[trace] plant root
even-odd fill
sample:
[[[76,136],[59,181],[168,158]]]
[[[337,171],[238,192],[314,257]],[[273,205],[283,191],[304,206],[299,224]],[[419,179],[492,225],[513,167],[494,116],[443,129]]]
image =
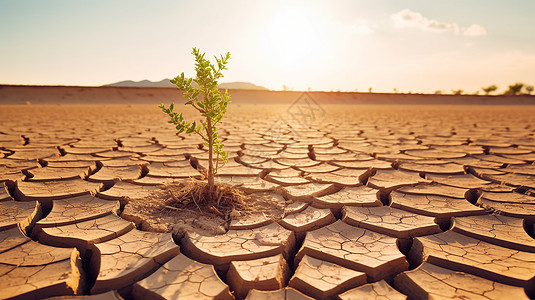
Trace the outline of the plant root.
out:
[[[193,179],[167,188],[170,196],[166,204],[168,206],[178,208],[186,208],[197,209],[202,213],[213,213],[223,217],[228,218],[231,211],[235,209],[239,210],[245,207],[246,199],[249,197],[242,191],[232,186],[225,184],[214,184],[214,191],[210,192],[208,182]]]

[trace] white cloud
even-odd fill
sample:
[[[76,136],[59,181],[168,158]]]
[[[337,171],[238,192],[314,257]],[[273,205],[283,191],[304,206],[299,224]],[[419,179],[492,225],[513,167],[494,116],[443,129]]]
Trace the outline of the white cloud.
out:
[[[465,29],[464,28],[463,35],[468,36],[483,36],[487,34],[487,33],[486,29],[482,26],[477,24],[472,24],[472,25]]]
[[[393,14],[391,17],[397,27],[414,27],[422,29],[422,30],[438,32],[452,32],[455,34],[461,34],[467,36],[482,36],[487,34],[486,29],[482,26],[474,23],[467,28],[462,27],[456,23],[447,23],[425,17],[420,13],[411,11],[410,9],[405,9]]]

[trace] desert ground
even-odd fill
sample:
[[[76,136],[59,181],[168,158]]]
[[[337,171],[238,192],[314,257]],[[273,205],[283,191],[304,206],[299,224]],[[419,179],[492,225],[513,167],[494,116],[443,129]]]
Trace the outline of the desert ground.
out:
[[[474,299],[528,299],[535,296],[535,106],[524,105],[534,98],[454,98],[438,95],[427,103],[422,95],[404,95],[405,102],[397,104],[389,95],[356,105],[331,99],[365,96],[290,92],[278,104],[265,104],[254,97],[254,92],[237,92],[237,101],[231,103],[219,133],[231,158],[218,172],[216,182],[238,188],[250,201],[220,214],[196,207],[191,201],[172,206],[178,188],[199,178],[208,161],[207,149],[198,137],[177,133],[154,103],[168,102],[153,92],[146,102],[102,96],[98,101],[65,96],[65,91],[11,94],[1,88],[0,119],[0,298],[31,299],[66,296],[68,300],[84,294],[99,299],[416,299],[431,297]],[[177,103],[177,109],[191,119],[196,114]]]

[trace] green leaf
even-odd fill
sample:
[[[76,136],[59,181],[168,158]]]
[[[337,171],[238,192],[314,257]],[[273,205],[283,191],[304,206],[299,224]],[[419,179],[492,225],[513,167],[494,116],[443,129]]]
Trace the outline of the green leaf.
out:
[[[216,126],[222,119],[226,112],[228,103],[230,103],[230,96],[226,89],[223,95],[218,88],[218,79],[223,77],[222,70],[226,70],[228,61],[230,57],[230,53],[222,54],[218,56],[214,56],[215,64],[205,58],[205,53],[201,53],[199,49],[193,47],[192,51],[195,61],[195,68],[196,76],[192,78],[185,78],[184,71],[170,81],[183,91],[183,95],[187,100],[186,105],[193,105],[200,112],[202,119],[198,125],[194,120],[191,124],[185,120],[183,114],[174,112],[174,103],[170,104],[169,108],[166,108],[162,102],[158,107],[169,116],[168,122],[174,124],[178,134],[185,132],[188,134],[195,133],[201,136],[204,141],[210,140],[213,153],[219,156],[223,162],[228,161],[228,155],[223,149],[224,146],[218,138],[218,130]],[[192,82],[195,82],[198,88],[192,86]],[[211,147],[207,141],[204,146]],[[207,126],[210,122],[211,127]]]

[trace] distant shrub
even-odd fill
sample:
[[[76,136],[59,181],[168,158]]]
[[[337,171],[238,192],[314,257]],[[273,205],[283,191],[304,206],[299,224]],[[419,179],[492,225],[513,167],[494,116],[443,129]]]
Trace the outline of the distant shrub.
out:
[[[534,87],[533,85],[532,85],[527,85],[525,88],[528,94],[531,95],[532,91],[533,93]]]
[[[512,85],[509,85],[508,90],[503,94],[506,95],[518,95],[520,94],[522,89],[524,86],[524,84],[522,83],[516,83]]]
[[[493,92],[497,90],[498,88],[495,84],[491,85],[487,87],[483,87],[482,90],[486,93],[484,94],[488,95]]]

